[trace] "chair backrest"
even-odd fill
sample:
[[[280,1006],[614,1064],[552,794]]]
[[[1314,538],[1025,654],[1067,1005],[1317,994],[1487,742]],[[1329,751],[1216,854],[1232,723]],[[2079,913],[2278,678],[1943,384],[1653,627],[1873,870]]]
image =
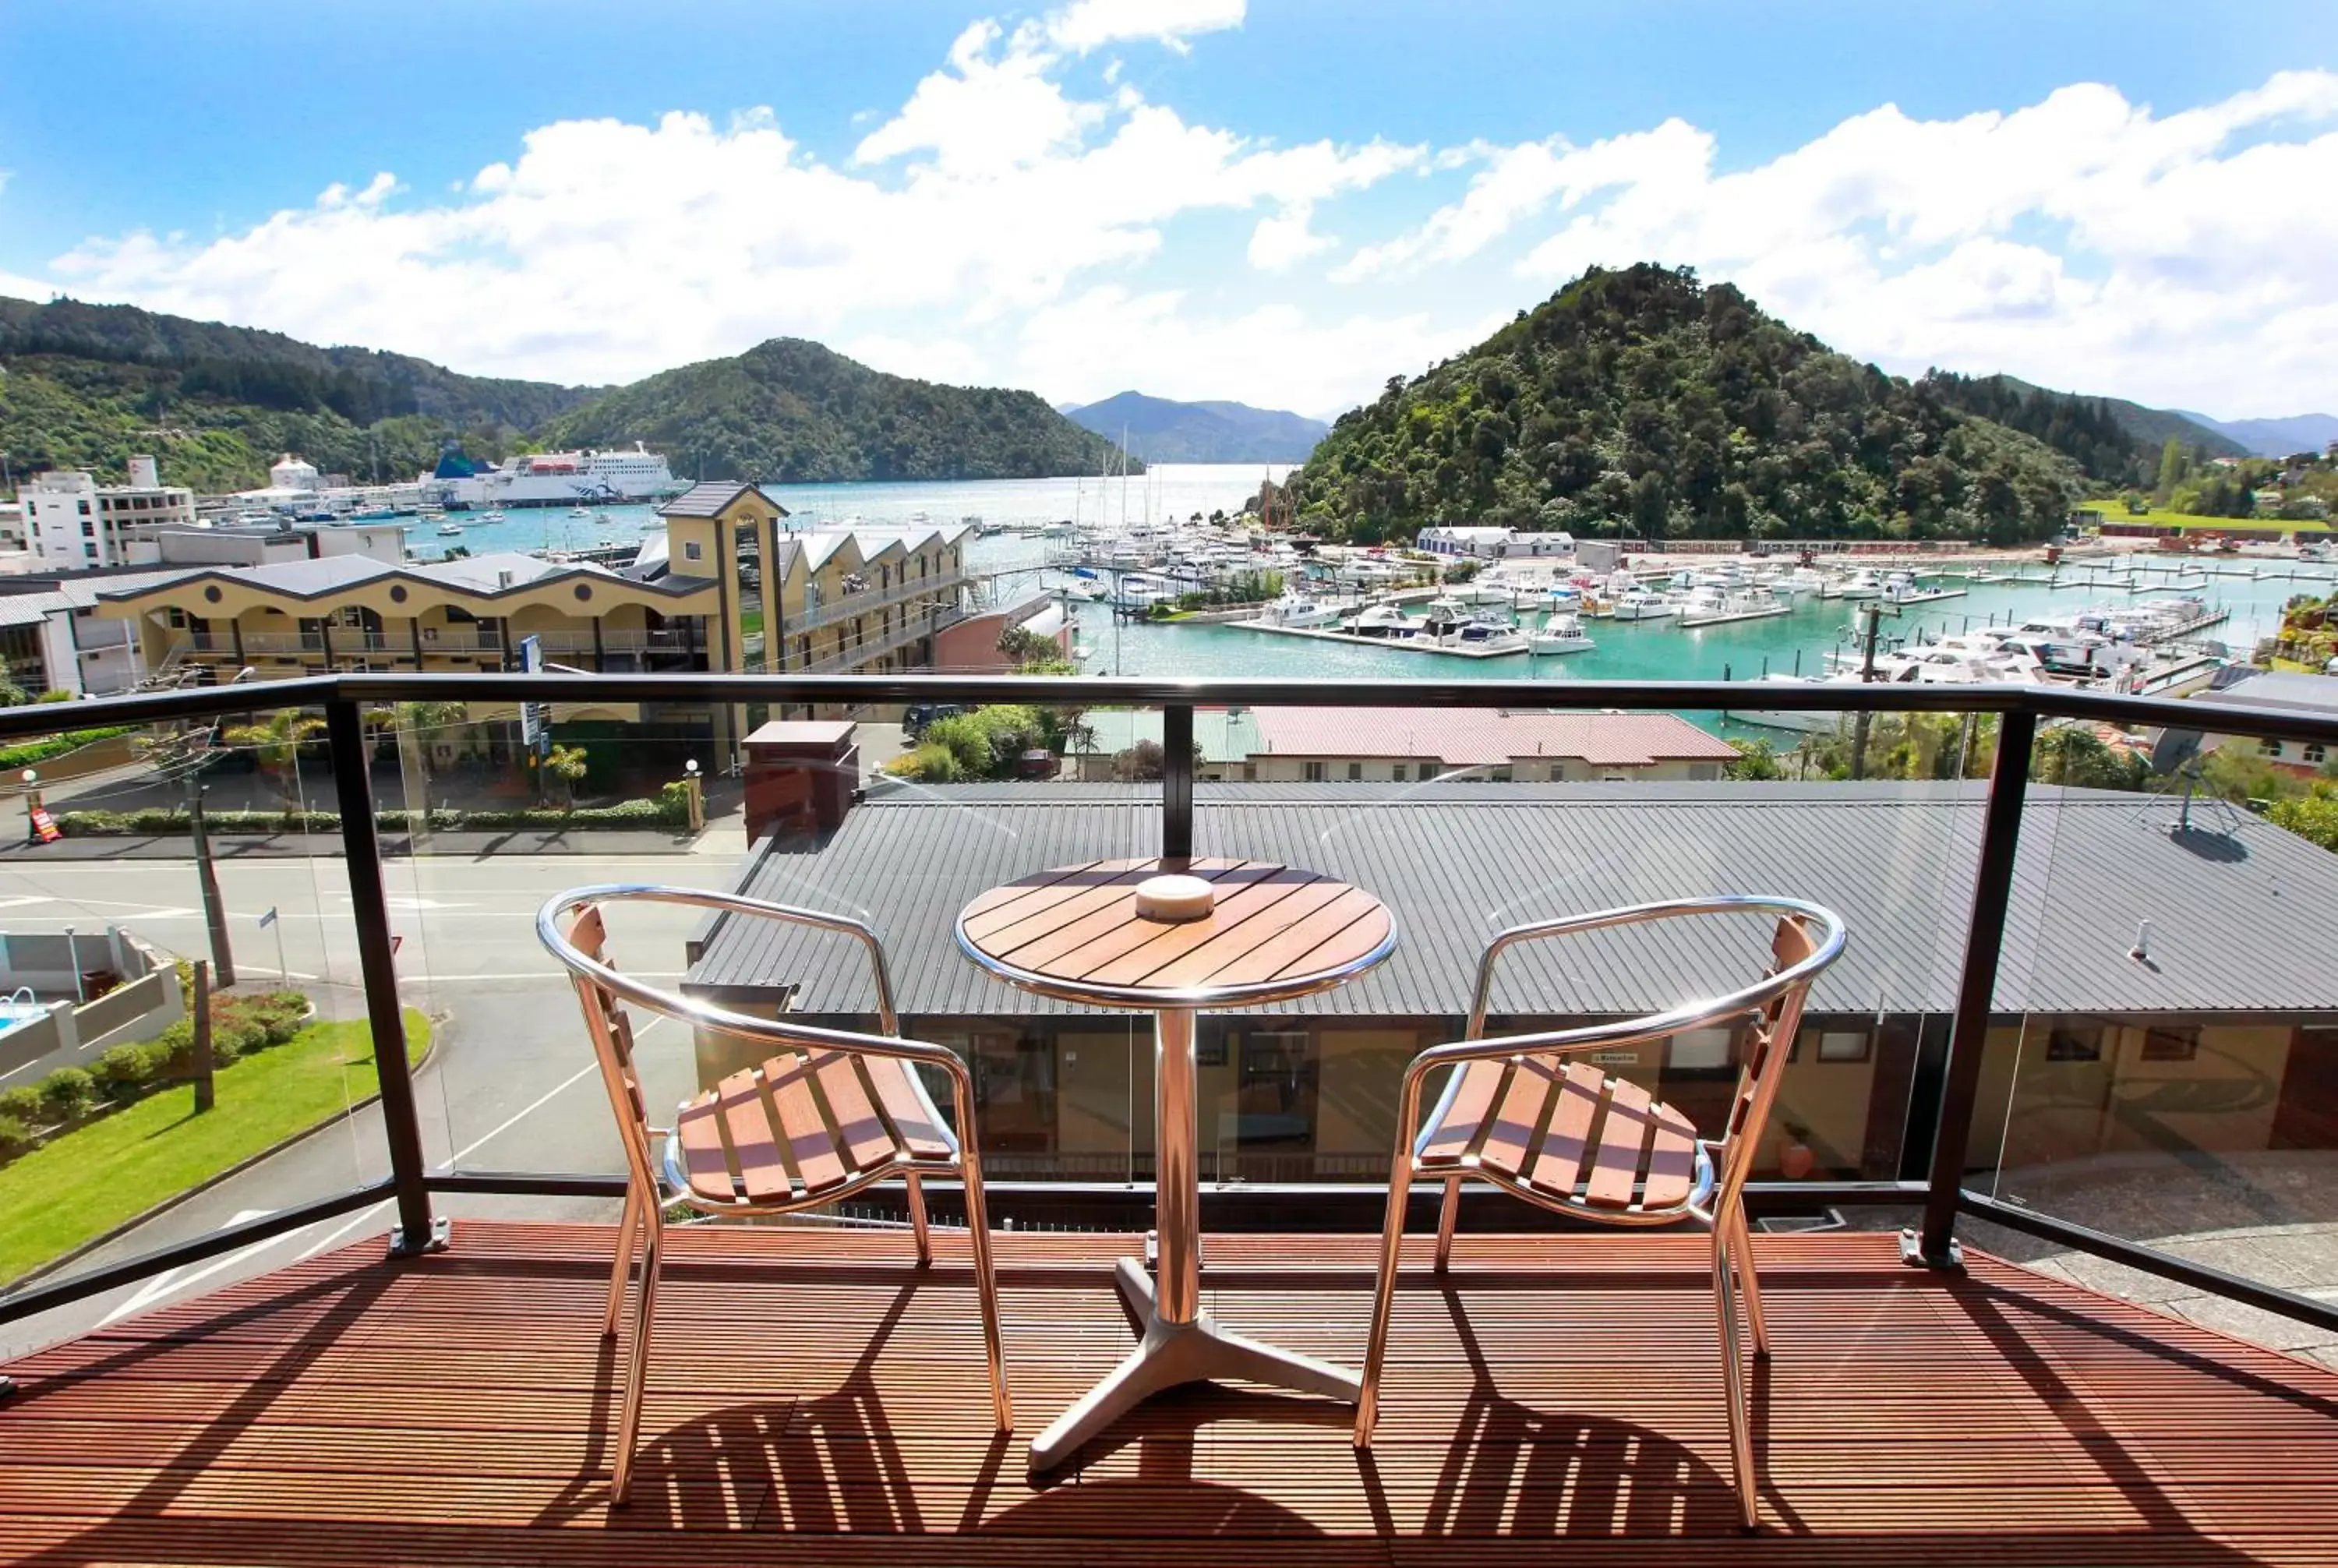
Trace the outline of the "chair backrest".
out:
[[[1738,1083],[1719,1142],[1716,1175],[1716,1206],[1734,1200],[1750,1173],[1755,1152],[1785,1073],[1809,989],[1819,966],[1813,966],[1800,981],[1770,999],[1746,1027]],[[1768,975],[1774,977],[1808,963],[1819,951],[1820,935],[1810,921],[1789,915],[1779,918],[1772,940],[1773,962]]]
[[[572,970],[572,979],[619,1131],[630,1172],[643,1191],[656,1189],[645,1101],[634,1057],[634,1033],[630,1015],[617,995],[584,974]],[[577,906],[560,932],[570,945],[602,966],[616,967],[606,950],[606,926],[599,905],[587,903]]]

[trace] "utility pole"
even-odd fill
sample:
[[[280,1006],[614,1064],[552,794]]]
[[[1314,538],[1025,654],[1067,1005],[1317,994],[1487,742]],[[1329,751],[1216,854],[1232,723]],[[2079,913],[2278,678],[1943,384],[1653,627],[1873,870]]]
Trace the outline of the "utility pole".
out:
[[[215,1095],[214,1071],[215,1064],[210,998],[210,965],[201,959],[192,962],[192,1036],[193,1109],[198,1114],[212,1110]]]
[[[1874,666],[1881,616],[1881,603],[1871,600],[1862,603],[1860,612],[1865,618],[1861,681],[1871,684],[1874,679]],[[1855,781],[1865,777],[1865,754],[1872,712],[1862,707],[1854,717],[1853,747],[1851,761],[1851,776]]]
[[[224,988],[236,984],[226,922],[205,826],[202,803],[203,787],[192,771],[187,779],[191,834],[211,951],[219,985]]]

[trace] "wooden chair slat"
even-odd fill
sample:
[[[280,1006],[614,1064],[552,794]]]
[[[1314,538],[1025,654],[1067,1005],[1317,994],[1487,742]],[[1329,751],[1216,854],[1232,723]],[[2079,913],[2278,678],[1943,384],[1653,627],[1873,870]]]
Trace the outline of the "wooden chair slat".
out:
[[[908,1079],[911,1067],[898,1058],[869,1057],[864,1063],[879,1103],[896,1130],[901,1146],[912,1156],[926,1159],[951,1158],[955,1148],[945,1131],[932,1122],[922,1096]]]
[[[1499,1061],[1481,1061],[1464,1063],[1459,1070],[1462,1077],[1442,1120],[1436,1124],[1416,1157],[1424,1164],[1449,1164],[1459,1161],[1483,1124],[1504,1079],[1507,1064]]]
[[[1670,1208],[1685,1202],[1692,1191],[1695,1169],[1695,1132],[1681,1112],[1661,1103],[1654,1108],[1655,1124],[1646,1178],[1641,1199],[1643,1209]]]
[[[1508,1083],[1489,1122],[1480,1153],[1481,1163],[1515,1179],[1521,1172],[1556,1086],[1558,1073],[1548,1059],[1528,1058],[1516,1063]]]
[[[1605,1092],[1604,1074],[1586,1063],[1568,1063],[1544,1141],[1528,1177],[1531,1185],[1557,1197],[1571,1197],[1579,1181],[1594,1122]]]
[[[812,1057],[812,1072],[833,1115],[838,1146],[854,1171],[867,1171],[891,1161],[899,1146],[871,1102],[852,1057],[839,1051],[820,1051]]]
[[[777,1118],[780,1133],[806,1191],[814,1193],[842,1184],[849,1173],[834,1132],[812,1093],[810,1069],[801,1055],[787,1052],[765,1061],[762,1071]]]
[[[683,1151],[685,1172],[692,1191],[716,1202],[736,1202],[739,1193],[722,1142],[718,1122],[721,1114],[716,1095],[705,1094],[687,1103],[678,1113],[675,1132]]]
[[[1632,1204],[1654,1122],[1651,1099],[1645,1089],[1625,1078],[1609,1079],[1609,1105],[1599,1132],[1597,1151],[1585,1193],[1586,1201],[1601,1207],[1624,1208]]]
[[[750,1198],[759,1201],[786,1200],[794,1191],[781,1159],[779,1147],[762,1098],[760,1081],[753,1072],[740,1072],[722,1079],[715,1093],[738,1164],[740,1179]]]

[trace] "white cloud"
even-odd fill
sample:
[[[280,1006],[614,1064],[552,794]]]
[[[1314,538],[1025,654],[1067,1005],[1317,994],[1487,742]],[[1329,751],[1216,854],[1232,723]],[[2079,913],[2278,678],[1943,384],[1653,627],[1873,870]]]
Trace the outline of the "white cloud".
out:
[[[1048,18],[1045,28],[1049,40],[1059,47],[1084,54],[1111,44],[1127,41],[1154,41],[1182,53],[1191,47],[1185,41],[1189,36],[1241,26],[1245,15],[1246,0],[1077,0]]]
[[[1271,272],[1283,271],[1308,257],[1332,248],[1338,243],[1335,237],[1313,232],[1310,227],[1312,211],[1311,202],[1294,202],[1279,212],[1262,219],[1255,227],[1246,252],[1253,267]]]

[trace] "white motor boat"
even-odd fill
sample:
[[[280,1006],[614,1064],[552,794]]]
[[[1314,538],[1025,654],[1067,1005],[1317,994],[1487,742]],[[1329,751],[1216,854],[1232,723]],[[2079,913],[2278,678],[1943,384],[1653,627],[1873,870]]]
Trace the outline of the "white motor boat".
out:
[[[1554,613],[1543,625],[1526,633],[1528,651],[1533,655],[1562,654],[1589,651],[1596,646],[1594,640],[1585,632],[1579,619],[1572,613]]]
[[[1811,734],[1832,734],[1841,716],[1837,712],[1822,710],[1809,711],[1731,709],[1723,713],[1725,719],[1765,728]],[[1790,686],[1800,688],[1825,684],[1812,678],[1783,673],[1769,673],[1745,684],[1755,688]]]
[[[1616,597],[1611,611],[1612,618],[1618,621],[1658,620],[1674,616],[1679,612],[1679,605],[1666,596],[1641,588],[1636,587]]]
[[[580,505],[571,508],[567,514],[570,518],[586,518],[592,515],[590,510],[584,506]]]
[[[458,536],[464,532],[463,526],[459,524],[450,520],[442,523],[435,532],[440,536]]]
[[[1340,630],[1353,635],[1374,638],[1393,639],[1412,636],[1418,629],[1395,605],[1377,603],[1340,624]]]
[[[498,510],[491,510],[481,516],[480,521],[486,524],[495,524],[506,521],[506,514]]]
[[[1287,593],[1265,608],[1260,618],[1266,622],[1291,628],[1314,628],[1337,624],[1344,612],[1340,606],[1302,594]]]
[[[1871,569],[1859,569],[1835,584],[1832,590],[1831,596],[1846,600],[1869,600],[1881,597],[1885,585]]]

